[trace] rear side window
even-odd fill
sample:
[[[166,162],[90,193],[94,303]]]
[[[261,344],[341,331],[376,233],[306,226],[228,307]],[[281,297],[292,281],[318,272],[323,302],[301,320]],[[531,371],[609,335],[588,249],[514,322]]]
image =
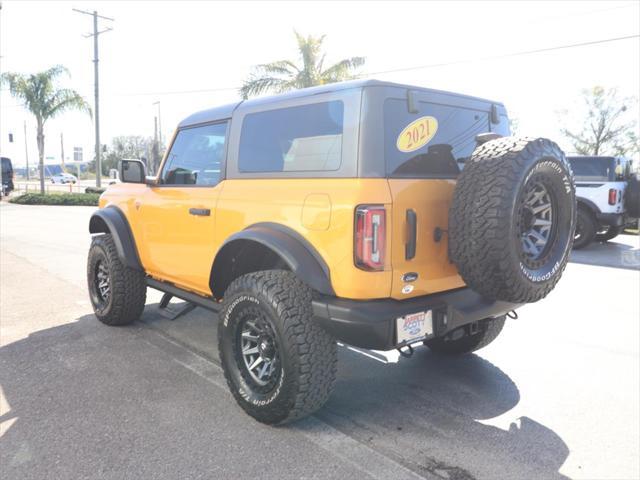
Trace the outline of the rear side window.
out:
[[[173,185],[189,185],[212,186],[217,184],[220,180],[224,157],[227,122],[183,129],[178,132],[170,151],[161,176],[162,184]]]
[[[282,172],[333,171],[339,169],[342,159],[342,147],[344,108],[342,100],[265,111],[246,115],[243,122],[239,150],[239,171],[244,172]]]
[[[419,113],[408,113],[407,100],[390,98],[385,101],[384,108],[385,136],[385,159],[387,175],[391,177],[410,177],[453,178],[459,173],[463,164],[471,155],[476,146],[475,136],[490,131],[488,112],[432,103],[417,102]],[[399,143],[411,149],[411,139],[407,142],[398,141],[401,134],[410,135],[411,131],[407,132],[406,128],[422,117],[432,117],[438,122],[435,129],[433,119],[427,126],[427,137],[434,135],[418,149],[407,152],[399,149]],[[420,137],[424,135],[424,128],[418,124],[419,129],[413,132],[416,136],[417,144],[421,144]]]
[[[601,182],[614,181],[616,178],[615,170],[616,164],[614,157],[593,157],[585,156],[583,157],[568,157],[573,172],[575,180],[580,181],[603,181]]]

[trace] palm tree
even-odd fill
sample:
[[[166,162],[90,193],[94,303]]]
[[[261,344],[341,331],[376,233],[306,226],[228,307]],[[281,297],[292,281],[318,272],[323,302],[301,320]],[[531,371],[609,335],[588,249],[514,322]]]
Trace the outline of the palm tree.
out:
[[[297,64],[289,60],[283,60],[255,66],[253,71],[245,81],[239,92],[243,99],[269,91],[279,93],[290,90],[337,82],[354,78],[354,70],[363,65],[365,61],[365,57],[353,57],[344,59],[325,69],[324,64],[325,55],[322,51],[322,46],[325,36],[316,37],[310,36],[304,37],[294,31],[297,40],[301,63]]]
[[[63,74],[70,74],[64,66],[58,65],[44,71],[29,75],[7,72],[0,77],[0,83],[8,83],[10,94],[23,102],[25,107],[36,117],[37,127],[37,141],[39,156],[39,169],[41,194],[45,192],[44,183],[44,126],[46,121],[68,110],[77,110],[84,111],[91,115],[91,109],[86,101],[74,90],[65,88],[57,88],[55,81]]]

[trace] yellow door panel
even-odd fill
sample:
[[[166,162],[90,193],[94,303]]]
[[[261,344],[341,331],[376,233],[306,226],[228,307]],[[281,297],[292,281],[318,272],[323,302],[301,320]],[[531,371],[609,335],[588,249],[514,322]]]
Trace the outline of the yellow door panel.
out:
[[[354,267],[353,251],[354,209],[359,204],[384,204],[390,217],[390,200],[389,187],[385,179],[268,179],[238,179],[226,180],[217,204],[216,249],[231,235],[256,223],[269,222],[282,224],[298,232],[313,245],[330,270],[332,285],[338,297],[362,299],[389,297],[391,285],[390,262],[383,272],[367,272]]]
[[[216,247],[215,242],[216,202],[223,184],[214,187],[168,186],[148,187],[138,201],[139,205],[136,213],[138,218],[135,235],[142,263],[146,271],[153,276],[172,282],[180,286],[210,296],[209,277]]]
[[[455,266],[449,262],[447,250],[449,241],[445,232],[438,243],[434,238],[434,230],[438,227],[447,231],[448,221],[448,213],[456,180],[432,179],[389,179],[388,182],[393,200],[392,241],[391,263],[393,268],[393,281],[391,297],[401,299],[462,287],[464,283],[459,275]],[[406,212],[409,209],[415,210],[417,218],[416,256],[408,261],[405,257],[405,246],[407,242],[407,231]],[[415,281],[407,283],[402,280],[404,273],[416,272],[419,276]]]

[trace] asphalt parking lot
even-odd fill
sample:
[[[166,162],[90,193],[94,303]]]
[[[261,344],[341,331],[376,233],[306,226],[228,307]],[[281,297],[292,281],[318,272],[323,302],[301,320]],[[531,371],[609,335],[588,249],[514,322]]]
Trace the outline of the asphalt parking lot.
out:
[[[341,346],[338,381],[332,398],[315,416],[291,426],[273,428],[257,423],[238,409],[226,389],[217,360],[215,315],[200,309],[172,322],[157,311],[160,294],[151,294],[142,320],[131,326],[113,329],[99,324],[92,315],[85,288],[85,260],[90,239],[87,227],[92,208],[19,206],[0,204],[0,315],[0,459],[4,478],[309,478],[550,479],[640,479],[640,328],[640,248],[638,236],[621,236],[608,244],[594,245],[575,253],[559,285],[546,300],[519,309],[520,319],[508,322],[499,340],[477,354],[455,359],[441,358],[422,348],[409,360],[392,353],[363,352]]]

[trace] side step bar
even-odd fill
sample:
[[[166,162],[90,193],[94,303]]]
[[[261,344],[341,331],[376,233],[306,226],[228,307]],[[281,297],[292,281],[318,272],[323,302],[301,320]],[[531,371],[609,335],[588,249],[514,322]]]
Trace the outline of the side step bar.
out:
[[[147,278],[146,281],[147,286],[194,304],[198,306],[217,313],[220,309],[220,304],[218,303],[210,297],[206,297],[177,287],[171,283],[159,281],[152,278]]]

